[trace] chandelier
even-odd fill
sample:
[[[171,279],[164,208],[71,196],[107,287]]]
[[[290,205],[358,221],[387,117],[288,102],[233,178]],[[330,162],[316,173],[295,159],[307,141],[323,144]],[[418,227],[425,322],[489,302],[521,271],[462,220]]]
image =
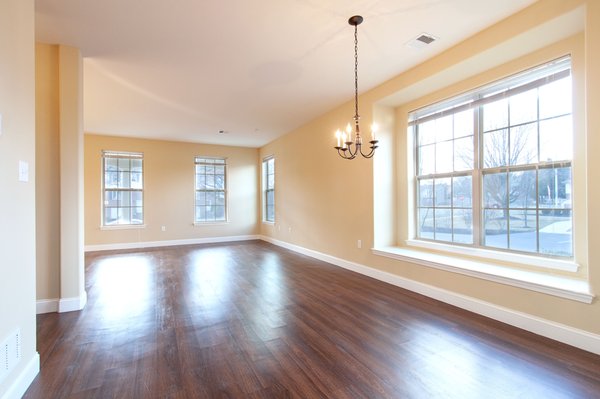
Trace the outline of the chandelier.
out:
[[[372,125],[370,145],[370,151],[365,154],[362,149],[363,141],[360,133],[358,105],[358,25],[363,22],[363,16],[356,15],[349,18],[348,23],[354,27],[355,61],[354,75],[355,91],[355,103],[354,128],[354,133],[349,122],[344,132],[337,130],[336,133],[337,145],[334,147],[342,158],[351,160],[355,158],[360,154],[365,158],[369,158],[373,157],[378,142],[375,138],[375,133],[377,128],[375,124]]]

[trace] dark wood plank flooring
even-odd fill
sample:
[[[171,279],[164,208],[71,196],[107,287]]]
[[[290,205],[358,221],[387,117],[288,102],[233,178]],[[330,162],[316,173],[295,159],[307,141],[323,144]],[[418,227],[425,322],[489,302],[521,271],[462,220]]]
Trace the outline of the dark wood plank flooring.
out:
[[[600,357],[360,275],[259,241],[237,243],[87,254],[86,261],[88,304],[82,312],[38,315],[38,349],[41,356],[41,370],[24,398],[448,398],[600,398]]]

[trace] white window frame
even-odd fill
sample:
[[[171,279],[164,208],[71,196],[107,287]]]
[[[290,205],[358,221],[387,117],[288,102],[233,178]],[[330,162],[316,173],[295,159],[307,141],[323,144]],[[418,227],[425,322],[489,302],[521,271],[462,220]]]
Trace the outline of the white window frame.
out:
[[[413,158],[415,163],[414,186],[413,226],[408,227],[414,236],[407,240],[407,244],[418,247],[454,253],[462,255],[479,256],[489,259],[519,263],[574,272],[578,269],[574,260],[575,252],[575,236],[572,235],[572,257],[556,257],[533,252],[524,253],[509,249],[503,250],[495,248],[486,247],[482,245],[483,228],[482,224],[483,202],[480,197],[483,178],[483,173],[490,172],[483,167],[474,166],[473,179],[473,217],[474,221],[473,232],[473,244],[462,244],[451,242],[425,239],[417,237],[419,219],[417,214],[419,189],[418,165],[417,149],[418,143],[414,140]],[[500,95],[513,94],[518,90],[519,80],[523,80],[521,84],[537,79],[530,77],[539,71],[540,76],[553,75],[553,66],[556,71],[556,79],[561,78],[561,71],[566,63],[571,67],[570,57],[568,56],[501,80],[495,84],[489,85],[415,111],[409,113],[409,124],[408,135],[414,135],[413,126],[420,122],[471,108],[477,113],[477,107],[481,106],[486,102],[490,102],[489,97],[496,97]],[[475,163],[482,153],[482,147],[477,142],[483,135],[475,125],[474,134],[476,152],[474,153]],[[504,94],[492,95],[482,100],[474,95],[478,93],[489,94],[504,88]],[[505,87],[510,80],[512,87],[518,86],[516,90],[511,93]],[[452,172],[445,175],[452,176],[465,175],[465,172]],[[573,168],[572,159],[568,163],[568,167]],[[575,179],[575,175],[571,172],[571,178]],[[576,223],[574,217],[571,223]]]
[[[144,153],[134,152],[116,151],[102,150],[102,158],[101,223],[101,229],[138,228],[144,227],[144,220],[145,216],[144,205]],[[106,223],[107,214],[111,209],[118,210],[116,211],[129,209],[129,223],[119,223],[117,218],[117,223]],[[137,222],[133,222],[132,213],[134,208],[141,208],[141,219]],[[140,160],[140,171],[134,171],[131,165],[131,160]],[[117,161],[118,166],[117,170],[109,169],[108,161]],[[118,197],[124,198],[124,195],[128,197],[127,204],[119,206],[120,200]],[[108,187],[107,178],[110,174],[110,180],[116,181],[116,188],[113,184]],[[129,165],[126,169],[120,170],[121,167],[120,162],[125,162]],[[134,181],[139,182],[138,187],[131,187]],[[125,177],[129,182],[126,184],[120,184]],[[113,200],[107,198],[108,194],[115,197]],[[117,201],[117,205],[111,205],[111,201]],[[132,202],[139,201],[135,204]]]
[[[262,164],[262,183],[263,223],[275,223],[276,220],[275,209],[275,160],[274,156],[269,156],[264,158]],[[272,205],[273,209],[272,216],[272,220],[268,218],[268,212],[269,202],[268,198],[269,192],[273,193],[273,201]],[[273,175],[272,183],[272,187],[270,187],[269,182],[269,174]],[[272,173],[269,173],[269,163],[272,163]]]
[[[227,158],[223,157],[196,156],[194,160],[194,187],[195,191],[194,202],[194,225],[200,225],[226,223],[228,222],[228,203],[227,186],[228,182],[227,173]],[[223,188],[216,188],[214,183],[216,176],[222,176],[223,180]],[[213,218],[206,218],[206,213],[209,208],[213,208]],[[223,217],[217,218],[217,208],[223,207]],[[223,173],[216,173],[216,167],[223,167]],[[206,173],[206,168],[213,168],[211,173]],[[202,208],[204,208],[205,216],[201,219]],[[212,183],[207,182],[207,177],[211,177]],[[205,168],[204,173],[199,173],[201,168]],[[205,184],[201,182],[203,176]]]

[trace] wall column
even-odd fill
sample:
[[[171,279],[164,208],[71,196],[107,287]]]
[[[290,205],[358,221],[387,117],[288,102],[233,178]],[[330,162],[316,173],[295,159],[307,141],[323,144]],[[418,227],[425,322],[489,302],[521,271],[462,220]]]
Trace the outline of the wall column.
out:
[[[82,310],[88,300],[85,290],[84,267],[84,233],[83,138],[83,85],[82,58],[79,49],[66,46],[59,46],[59,85],[60,185],[60,234],[61,238],[60,271],[61,269],[59,312]]]

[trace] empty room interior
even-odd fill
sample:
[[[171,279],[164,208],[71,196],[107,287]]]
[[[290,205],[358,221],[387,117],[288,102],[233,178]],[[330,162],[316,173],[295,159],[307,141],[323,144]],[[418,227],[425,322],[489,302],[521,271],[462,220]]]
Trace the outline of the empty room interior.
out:
[[[600,0],[379,0],[272,0],[215,2],[188,0],[1,0],[0,11],[0,249],[0,398],[600,398],[600,214],[595,208],[600,201],[600,101]]]

